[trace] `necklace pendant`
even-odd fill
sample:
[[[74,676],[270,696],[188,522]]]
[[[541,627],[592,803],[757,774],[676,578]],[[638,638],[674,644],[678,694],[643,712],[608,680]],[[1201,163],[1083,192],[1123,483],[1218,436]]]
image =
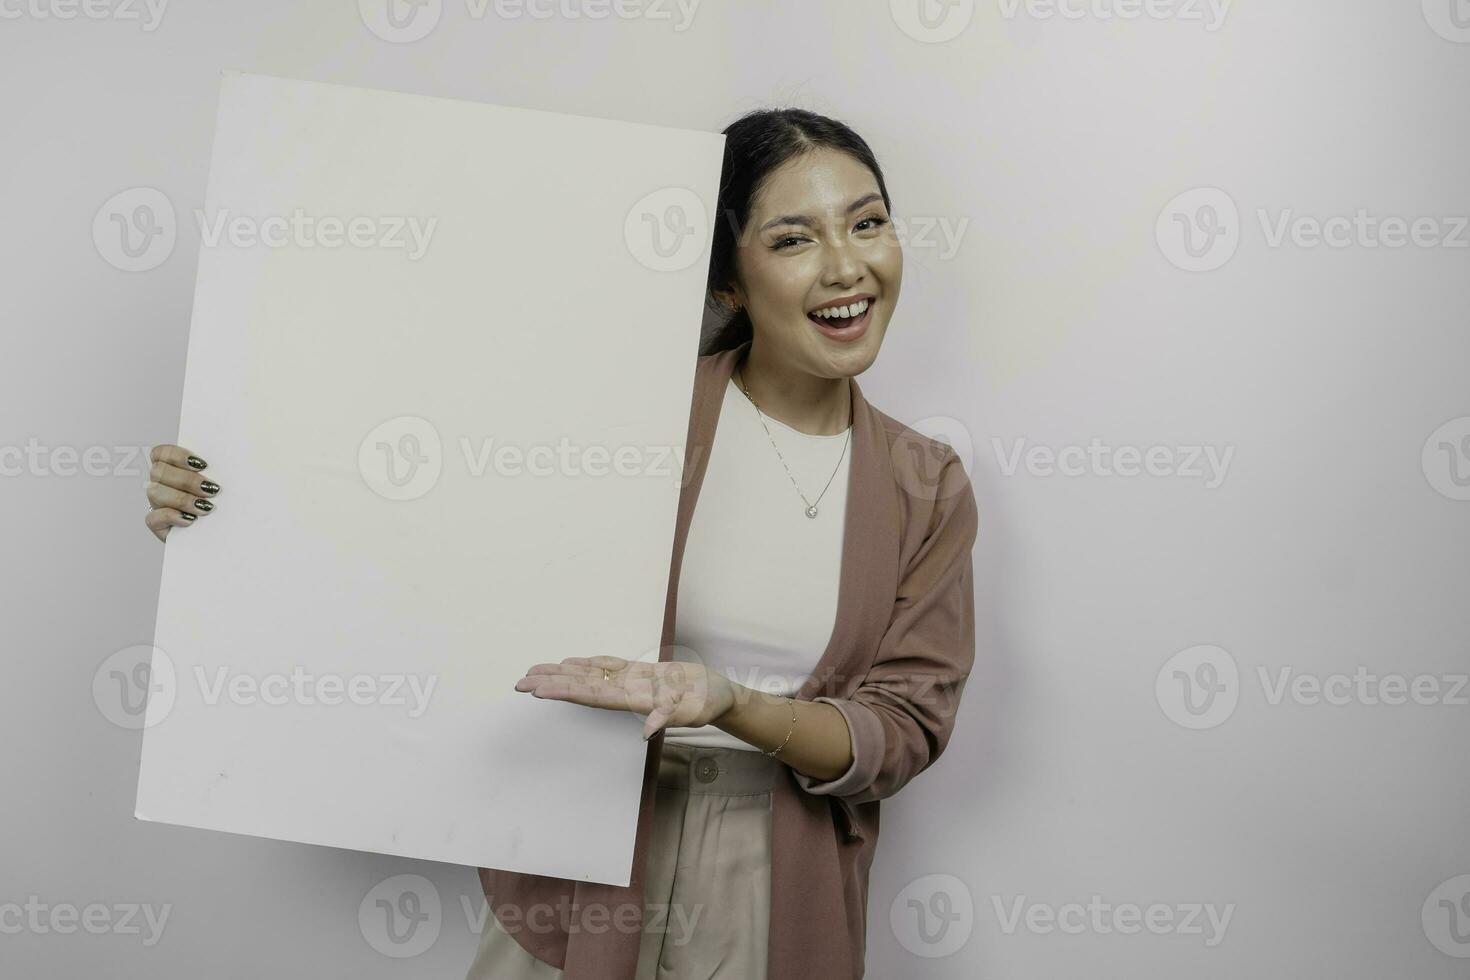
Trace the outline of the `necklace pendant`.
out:
[[[807,517],[812,518],[817,517],[818,511],[816,505],[809,505],[805,511]]]

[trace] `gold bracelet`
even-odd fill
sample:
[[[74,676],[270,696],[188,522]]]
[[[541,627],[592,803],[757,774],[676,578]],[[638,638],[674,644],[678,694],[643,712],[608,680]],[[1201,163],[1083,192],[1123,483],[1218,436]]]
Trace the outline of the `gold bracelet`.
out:
[[[796,713],[793,699],[786,699],[789,701],[793,715],[792,727],[787,736],[785,741],[776,749],[769,752],[763,752],[762,754],[769,757],[774,757],[783,749],[789,741],[796,722]]]

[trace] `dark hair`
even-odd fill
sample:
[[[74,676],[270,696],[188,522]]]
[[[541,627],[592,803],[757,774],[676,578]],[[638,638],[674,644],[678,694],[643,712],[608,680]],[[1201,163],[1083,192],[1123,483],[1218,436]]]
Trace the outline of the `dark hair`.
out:
[[[789,108],[752,111],[736,120],[722,132],[726,136],[707,287],[706,308],[724,317],[700,347],[701,356],[732,349],[753,338],[753,326],[746,308],[734,312],[714,297],[714,290],[727,290],[737,281],[736,258],[738,237],[749,219],[752,202],[774,170],[792,158],[823,148],[846,152],[872,171],[886,207],[892,209],[881,169],[867,143],[844,123],[806,110]]]

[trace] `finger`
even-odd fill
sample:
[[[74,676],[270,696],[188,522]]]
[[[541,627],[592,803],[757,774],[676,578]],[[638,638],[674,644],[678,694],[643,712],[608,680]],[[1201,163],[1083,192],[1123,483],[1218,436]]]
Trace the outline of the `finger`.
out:
[[[581,683],[564,678],[539,678],[530,682],[528,689],[537,698],[567,701],[587,706],[613,710],[630,710],[626,694],[619,688],[599,682],[592,684]]]
[[[659,692],[656,704],[645,720],[644,733],[644,740],[650,738],[659,731],[673,714],[677,707],[679,699],[678,694],[670,689],[666,688]]]
[[[217,482],[205,478],[202,474],[161,461],[155,461],[150,465],[149,480],[183,491],[197,497],[206,497],[216,495],[220,489]]]
[[[162,462],[179,468],[197,471],[205,469],[208,465],[205,460],[183,448],[172,444],[163,444],[152,447],[150,451],[150,462]]]
[[[197,516],[201,516],[211,511],[215,507],[211,501],[193,496],[157,483],[148,483],[146,493],[150,504],[156,508],[170,508]]]
[[[631,679],[646,678],[653,673],[655,665],[625,661],[618,658],[600,658],[569,658],[559,663],[547,663],[534,665],[527,670],[527,675],[549,675],[573,678],[602,680],[604,668],[609,671],[608,682],[624,682]],[[594,663],[600,660],[617,661],[605,667]]]
[[[606,655],[599,655],[590,657],[573,657],[565,658],[562,663],[572,665],[587,665],[600,669],[616,670],[626,668],[631,662],[622,658]]]
[[[182,526],[192,523],[195,518],[191,515],[187,515],[173,508],[156,508],[149,511],[145,517],[145,524],[160,541],[165,541],[170,528],[176,526]]]

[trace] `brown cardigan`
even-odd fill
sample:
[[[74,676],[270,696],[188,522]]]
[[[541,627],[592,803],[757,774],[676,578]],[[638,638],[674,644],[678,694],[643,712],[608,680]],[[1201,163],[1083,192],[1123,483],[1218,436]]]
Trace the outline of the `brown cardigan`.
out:
[[[972,487],[959,456],[945,444],[919,434],[869,405],[854,377],[850,382],[853,431],[836,622],[828,647],[796,698],[829,702],[843,712],[853,739],[858,781],[844,776],[841,788],[862,787],[841,797],[808,791],[822,783],[790,768],[773,793],[768,980],[861,979],[865,963],[868,878],[879,829],[880,800],[890,797],[940,757],[951,735],[959,699],[974,660],[974,604],[971,555],[979,520]],[[489,905],[510,933],[537,958],[564,970],[565,980],[634,980],[641,935],[643,884],[662,732],[649,741],[630,886],[622,887],[485,868],[478,871]],[[682,555],[728,382],[750,341],[739,347],[698,358],[671,566],[659,659],[668,661],[674,640],[675,606]]]

